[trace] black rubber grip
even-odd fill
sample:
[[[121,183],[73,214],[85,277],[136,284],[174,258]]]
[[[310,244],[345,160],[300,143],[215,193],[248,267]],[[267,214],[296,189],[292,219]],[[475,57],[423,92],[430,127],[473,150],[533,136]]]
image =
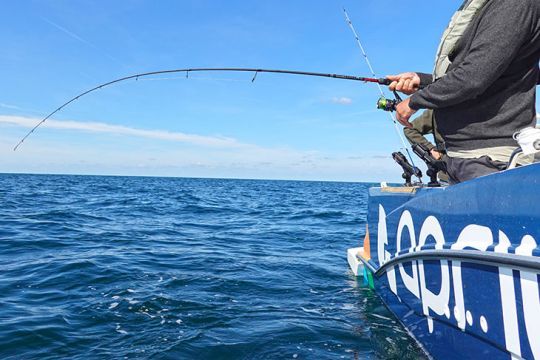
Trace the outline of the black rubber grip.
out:
[[[385,78],[382,78],[378,79],[379,84],[383,85],[388,86],[392,83],[392,80]],[[428,85],[426,84],[419,84],[418,89],[422,89],[426,87]]]

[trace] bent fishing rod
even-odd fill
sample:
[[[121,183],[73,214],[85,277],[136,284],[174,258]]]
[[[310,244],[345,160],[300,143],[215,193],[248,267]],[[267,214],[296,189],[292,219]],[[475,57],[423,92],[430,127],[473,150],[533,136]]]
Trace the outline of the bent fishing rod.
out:
[[[121,82],[133,79],[138,80],[139,78],[156,75],[175,73],[185,73],[187,78],[189,78],[189,73],[194,72],[248,72],[255,73],[251,81],[254,82],[258,73],[269,73],[286,74],[307,76],[322,77],[355,81],[367,83],[374,83],[387,86],[391,84],[390,80],[385,78],[367,77],[361,77],[349,75],[344,75],[328,73],[311,72],[290,70],[250,68],[187,68],[183,69],[178,69],[154,71],[136,74],[123,77],[101,84],[83,92],[67,101],[46,116],[35,125],[17,144],[13,149],[14,151],[41,125],[47,120],[64,108],[75,101],[84,96],[105,87]],[[378,108],[389,111],[393,111],[393,107],[380,107],[378,104]]]

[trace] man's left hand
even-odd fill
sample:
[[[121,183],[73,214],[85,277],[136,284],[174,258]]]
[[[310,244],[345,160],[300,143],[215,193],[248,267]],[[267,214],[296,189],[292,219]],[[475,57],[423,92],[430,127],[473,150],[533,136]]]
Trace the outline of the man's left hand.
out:
[[[417,111],[412,109],[411,109],[409,105],[410,101],[410,98],[408,98],[396,105],[396,117],[399,122],[404,126],[407,127],[412,128],[412,126],[409,121],[410,117]]]

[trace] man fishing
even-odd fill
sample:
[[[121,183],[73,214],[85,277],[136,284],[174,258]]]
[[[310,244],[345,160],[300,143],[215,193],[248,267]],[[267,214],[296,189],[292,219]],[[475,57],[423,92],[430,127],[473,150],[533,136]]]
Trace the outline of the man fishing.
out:
[[[451,182],[456,183],[468,180],[504,169],[511,154],[517,145],[512,135],[521,129],[536,125],[536,111],[535,107],[536,85],[539,78],[540,40],[540,0],[467,0],[456,13],[444,34],[438,50],[433,75],[411,72],[387,77],[392,81],[390,89],[400,91],[411,96],[396,106],[397,118],[402,125],[410,127],[409,119],[418,109],[433,109],[438,128],[445,141],[447,152],[446,163]]]

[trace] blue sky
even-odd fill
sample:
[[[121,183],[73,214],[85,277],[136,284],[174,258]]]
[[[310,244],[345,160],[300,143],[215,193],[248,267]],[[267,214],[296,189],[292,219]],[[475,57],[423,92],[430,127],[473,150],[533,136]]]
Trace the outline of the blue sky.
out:
[[[17,152],[11,150],[32,124],[77,93],[115,78],[146,71],[190,67],[253,67],[278,68],[369,76],[368,69],[344,20],[342,7],[346,7],[378,75],[414,70],[430,72],[439,37],[460,1],[438,0],[436,12],[432,0],[372,0],[218,1],[214,0],[146,1],[23,0],[4,3],[0,21],[0,41],[4,48],[0,55],[0,172],[95,174],[366,181],[397,180],[401,174],[389,155],[402,146],[387,114],[373,109],[379,94],[376,86],[338,80],[262,74],[251,84],[251,74],[209,73],[164,76],[118,84],[82,98],[56,115],[27,140]]]

